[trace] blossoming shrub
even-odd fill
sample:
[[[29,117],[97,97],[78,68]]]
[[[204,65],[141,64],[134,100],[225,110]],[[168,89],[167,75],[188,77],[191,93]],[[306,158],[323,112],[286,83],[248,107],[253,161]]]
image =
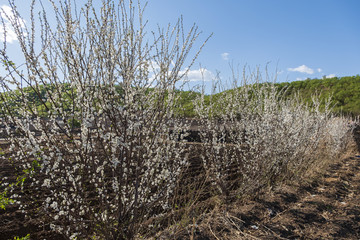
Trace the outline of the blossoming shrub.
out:
[[[188,33],[184,33],[181,20],[174,26],[152,34],[153,42],[146,36],[145,25],[142,18],[143,8],[126,1],[103,1],[101,10],[97,8],[89,1],[79,9],[74,1],[49,1],[53,6],[53,13],[41,8],[38,21],[34,16],[36,9],[41,6],[34,1],[31,5],[31,22],[29,28],[16,9],[15,1],[9,1],[13,10],[12,15],[1,15],[9,20],[15,30],[25,61],[22,65],[12,62],[5,43],[0,55],[8,75],[1,77],[1,116],[5,123],[4,134],[10,143],[10,156],[3,160],[11,159],[26,172],[24,188],[32,190],[26,200],[19,198],[23,209],[29,209],[29,203],[38,202],[37,208],[51,228],[69,238],[88,238],[95,235],[103,239],[114,239],[131,238],[137,232],[139,223],[150,216],[162,213],[170,207],[171,197],[180,173],[187,163],[183,149],[175,146],[187,125],[173,118],[177,98],[175,87],[184,74],[180,69],[189,69],[195,59],[185,68],[183,63],[199,34],[196,26],[192,27]],[[27,94],[28,88],[35,94],[31,97]],[[47,20],[51,17],[55,23]],[[33,167],[35,160],[38,165]]]
[[[321,104],[315,96],[311,105],[307,105],[297,97],[290,99],[286,98],[286,90],[279,91],[273,83],[262,83],[261,76],[256,74],[244,77],[244,81],[252,83],[236,86],[231,90],[210,96],[210,101],[205,103],[204,96],[200,96],[195,102],[195,110],[201,119],[203,127],[201,134],[201,140],[204,144],[203,164],[206,170],[211,177],[213,185],[226,197],[240,197],[252,194],[257,190],[271,186],[275,183],[284,179],[299,178],[326,158],[334,160],[346,147],[351,135],[352,130],[346,118],[336,118],[331,115],[330,101],[325,104],[325,109],[320,109]],[[237,78],[234,83],[241,82]]]

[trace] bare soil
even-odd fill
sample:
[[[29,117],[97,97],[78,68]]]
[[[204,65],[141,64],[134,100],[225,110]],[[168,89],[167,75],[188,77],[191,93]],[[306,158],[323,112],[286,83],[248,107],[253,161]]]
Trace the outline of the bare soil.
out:
[[[235,208],[234,212],[230,211],[229,214],[234,215],[242,221],[242,226],[238,231],[239,237],[251,239],[360,239],[360,156],[345,159],[339,163],[331,166],[325,175],[310,184],[303,185],[296,188],[296,186],[282,186],[277,189],[271,194],[265,195],[256,201],[248,202],[242,207]]]

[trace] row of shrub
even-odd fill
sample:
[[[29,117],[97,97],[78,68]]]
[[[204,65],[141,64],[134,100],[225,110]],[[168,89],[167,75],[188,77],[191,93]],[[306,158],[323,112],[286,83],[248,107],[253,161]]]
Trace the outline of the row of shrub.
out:
[[[171,115],[172,108],[159,108],[157,96],[152,99],[145,95],[123,107],[112,101],[108,104],[112,95],[100,95],[104,102],[101,109],[93,107],[92,94],[83,92],[77,117],[81,119],[80,132],[71,131],[73,126],[66,120],[49,121],[35,120],[29,116],[5,118],[7,140],[11,143],[8,153],[3,155],[2,161],[12,159],[25,175],[25,187],[32,195],[12,197],[10,191],[16,191],[17,183],[4,188],[12,200],[20,203],[25,211],[35,201],[39,203],[39,214],[45,216],[53,229],[69,237],[82,237],[96,236],[102,239],[126,238],[137,235],[139,229],[143,235],[150,232],[151,227],[143,224],[150,219],[162,218],[165,214],[186,206],[194,199],[188,195],[206,192],[206,198],[220,196],[228,201],[250,197],[258,192],[285,181],[298,180],[313,173],[315,167],[325,166],[343,153],[351,139],[352,123],[350,119],[333,115],[330,107],[320,110],[320,101],[314,97],[312,104],[308,105],[298,98],[287,98],[284,91],[280,93],[274,84],[253,84],[243,86],[209,99],[201,93],[192,101],[197,117],[197,130],[201,144],[188,143],[185,139],[190,131],[193,119],[186,120]],[[29,129],[30,123],[41,135],[37,136]],[[17,130],[9,128],[10,122]],[[32,102],[27,102],[23,107],[27,107]],[[139,91],[132,88],[128,91]]]

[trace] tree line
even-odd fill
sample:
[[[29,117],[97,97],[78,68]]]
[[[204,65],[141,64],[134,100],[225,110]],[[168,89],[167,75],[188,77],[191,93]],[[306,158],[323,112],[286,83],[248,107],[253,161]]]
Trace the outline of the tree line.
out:
[[[289,97],[299,94],[307,103],[311,102],[311,97],[315,94],[319,95],[321,100],[325,100],[331,97],[333,106],[333,112],[347,115],[356,116],[360,116],[360,74],[355,76],[350,76],[329,78],[315,79],[308,79],[301,81],[297,81],[280,83],[276,84],[280,90],[286,88],[286,95]]]
[[[296,95],[306,103],[311,104],[313,96],[316,95],[320,98],[321,105],[320,109],[324,107],[326,101],[330,99],[333,113],[338,114],[343,114],[353,116],[360,116],[360,75],[352,76],[316,79],[309,79],[298,81],[275,83],[274,86],[279,90],[277,91],[282,92],[281,97],[292,98]],[[177,99],[177,103],[174,111],[175,115],[182,117],[197,117],[194,110],[194,100],[202,94],[196,91],[176,91]],[[48,86],[40,85],[38,91],[28,87],[23,90],[27,95],[28,100],[37,103],[37,110],[41,116],[48,116],[48,110],[51,108],[51,104],[47,102],[47,92],[54,90],[54,86]],[[217,94],[209,94],[204,96],[204,100],[205,104],[210,102],[210,98],[216,101],[221,95],[233,92],[234,88]],[[71,95],[76,94],[76,90],[71,88],[68,84],[65,84],[63,89],[64,93],[64,98],[68,98],[69,102],[71,101]],[[123,91],[121,86],[117,84],[116,89],[120,96]],[[40,99],[44,100],[50,108],[48,109],[45,108]],[[8,104],[16,110],[16,102],[12,102]],[[15,89],[15,94],[21,95],[19,91]],[[0,99],[0,103],[6,101],[6,99]],[[266,84],[268,83],[261,83],[258,85]],[[152,91],[152,89],[148,89],[148,91]]]

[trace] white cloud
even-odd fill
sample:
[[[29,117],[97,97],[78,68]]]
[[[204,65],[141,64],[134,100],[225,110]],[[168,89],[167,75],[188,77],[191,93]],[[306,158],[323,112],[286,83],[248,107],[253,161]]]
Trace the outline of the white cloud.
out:
[[[323,71],[321,70],[323,69],[319,68],[317,70],[319,73]]]
[[[297,72],[311,74],[315,73],[314,72],[314,70],[310,68],[305,65],[301,65],[301,66],[294,68],[288,68],[288,71]]]
[[[325,76],[327,77],[325,78],[333,78],[337,76],[334,74],[330,74]]]
[[[297,81],[301,81],[307,79],[305,78],[298,78],[300,77],[296,78]]]
[[[11,25],[11,19],[15,19],[13,18],[15,17],[12,11],[12,8],[6,5],[2,5],[1,7],[0,5],[0,41],[5,41],[4,36],[4,29],[5,27],[6,35],[6,40],[8,43],[12,43],[15,41],[17,41],[17,36],[12,26]],[[20,18],[19,21],[20,27],[24,28],[25,26],[25,20]],[[3,19],[3,23],[2,21]]]
[[[199,67],[201,68],[193,70],[189,70],[186,68],[178,72],[178,76],[182,76],[183,77],[179,80],[182,81],[187,81],[191,82],[202,81],[211,81],[215,79],[217,77],[212,72],[204,68]],[[156,75],[160,69],[159,65],[154,62],[151,62],[151,68],[154,70],[149,78],[149,81],[152,82],[152,86],[156,86],[158,80]],[[172,74],[170,70],[167,74]]]
[[[210,71],[204,68],[198,68],[200,69],[190,70],[188,71],[183,80],[186,81],[193,81],[191,82],[200,81],[212,81],[215,77],[215,75]],[[184,70],[179,72],[180,75],[184,74],[187,70]]]
[[[225,60],[229,60],[229,56],[230,54],[226,52],[225,52],[221,54],[222,59]]]

